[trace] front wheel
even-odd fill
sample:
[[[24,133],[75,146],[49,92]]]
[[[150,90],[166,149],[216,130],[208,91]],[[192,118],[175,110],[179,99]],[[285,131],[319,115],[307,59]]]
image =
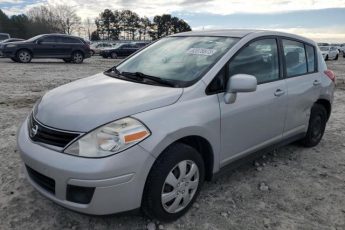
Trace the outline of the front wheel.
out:
[[[338,53],[335,58],[334,59],[334,60],[338,60]]]
[[[17,59],[19,62],[23,63],[27,63],[31,62],[32,57],[31,53],[27,50],[19,50],[17,54],[16,60]]]
[[[84,57],[82,53],[77,51],[78,52],[74,52],[72,56],[73,63],[79,64],[83,63]]]
[[[328,55],[326,55],[325,60],[327,61],[329,59]]]
[[[146,183],[143,197],[142,208],[145,214],[154,219],[161,221],[172,221],[177,219],[187,212],[197,197],[204,180],[205,169],[203,160],[200,154],[193,148],[187,145],[180,143],[176,143],[166,149],[154,164],[150,172]]]
[[[327,121],[327,112],[325,108],[325,107],[319,104],[314,104],[311,110],[311,113],[309,121],[308,129],[305,137],[301,140],[302,144],[306,147],[313,147],[317,145],[321,140],[323,136],[325,129]]]

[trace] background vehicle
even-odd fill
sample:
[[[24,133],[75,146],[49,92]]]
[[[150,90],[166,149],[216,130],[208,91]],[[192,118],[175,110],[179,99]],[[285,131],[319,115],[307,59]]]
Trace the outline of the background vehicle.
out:
[[[47,34],[45,35],[39,35],[30,39],[23,41],[17,42],[13,42],[5,44],[0,48],[0,56],[11,58],[15,62],[27,63],[31,62],[32,58],[54,58],[63,59],[65,62],[82,63],[84,59],[90,57],[90,49],[84,40],[78,37],[71,36],[58,34]]]
[[[142,47],[140,47],[133,43],[125,43],[121,44],[118,44],[111,48],[108,48],[101,51],[100,54],[103,58],[109,58],[115,59],[119,57],[126,57],[132,54],[141,48]]]
[[[103,49],[110,48],[116,45],[116,43],[112,43],[100,42],[101,43],[96,43],[91,45],[90,47],[91,53],[91,55],[100,54],[100,53]]]
[[[5,40],[4,40],[0,42],[0,44],[3,44],[11,42],[23,41],[26,39],[14,38],[10,38]]]
[[[134,44],[140,48],[147,46],[150,42],[134,42]]]
[[[321,46],[318,48],[320,48],[322,55],[324,58],[324,60],[330,60],[328,59],[336,60],[338,59],[339,53],[338,49],[336,47],[332,46]]]
[[[246,156],[298,140],[306,147],[316,146],[321,140],[330,115],[333,98],[335,76],[327,67],[314,41],[298,36],[279,32],[238,30],[188,32],[163,38],[105,72],[57,88],[49,92],[36,103],[33,113],[29,115],[18,132],[18,148],[22,157],[29,182],[44,195],[63,206],[82,212],[98,215],[124,211],[141,207],[148,216],[165,221],[175,220],[186,212],[194,202],[205,180],[210,180],[229,165]]]
[[[0,33],[0,43],[2,41],[10,38],[10,35],[7,33]]]

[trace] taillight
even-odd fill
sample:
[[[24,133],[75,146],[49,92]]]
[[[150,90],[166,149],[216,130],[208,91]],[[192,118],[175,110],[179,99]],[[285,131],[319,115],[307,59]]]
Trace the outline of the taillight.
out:
[[[325,70],[324,72],[334,83],[336,79],[336,77],[333,71],[329,70]]]

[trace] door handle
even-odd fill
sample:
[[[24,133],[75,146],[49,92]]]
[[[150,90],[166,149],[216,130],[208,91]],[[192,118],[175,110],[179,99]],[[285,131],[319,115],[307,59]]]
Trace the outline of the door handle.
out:
[[[280,89],[277,89],[274,94],[274,95],[278,97],[284,95],[285,93],[285,91]]]
[[[315,80],[313,83],[314,86],[317,86],[321,84],[322,83],[318,80]]]

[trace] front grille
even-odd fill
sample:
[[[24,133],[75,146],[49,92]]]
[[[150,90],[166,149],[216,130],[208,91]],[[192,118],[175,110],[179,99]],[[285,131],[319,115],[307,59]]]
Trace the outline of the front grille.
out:
[[[53,194],[55,194],[55,181],[52,179],[34,170],[26,165],[26,167],[29,177],[36,183],[41,187],[49,192]]]
[[[29,125],[29,135],[32,141],[39,142],[59,147],[64,147],[73,140],[77,137],[79,136],[79,134],[52,129],[42,125],[34,119],[33,115],[30,116],[28,127]]]

